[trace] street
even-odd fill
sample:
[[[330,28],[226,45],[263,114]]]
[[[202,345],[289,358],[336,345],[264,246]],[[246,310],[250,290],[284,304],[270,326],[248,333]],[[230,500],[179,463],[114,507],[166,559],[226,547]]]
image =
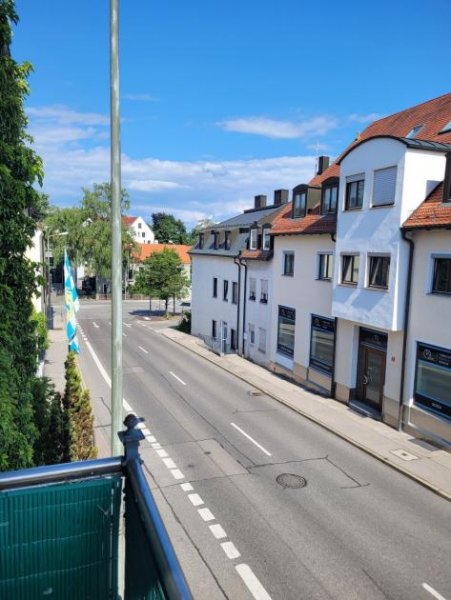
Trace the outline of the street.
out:
[[[169,322],[145,318],[149,303],[125,302],[123,318],[123,362],[125,407],[145,418],[145,439],[140,446],[150,484],[195,598],[282,599],[451,599],[451,508],[448,502],[231,375],[171,342],[160,332]],[[85,384],[90,390],[103,452],[109,448],[109,424],[111,321],[109,302],[84,302],[78,314],[80,329],[80,364]]]

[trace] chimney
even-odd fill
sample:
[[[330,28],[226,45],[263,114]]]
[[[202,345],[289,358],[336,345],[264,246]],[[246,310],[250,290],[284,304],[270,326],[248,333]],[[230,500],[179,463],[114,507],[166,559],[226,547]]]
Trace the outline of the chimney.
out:
[[[285,189],[274,190],[274,205],[276,206],[280,206],[287,203],[288,202],[289,194],[289,190]]]
[[[329,166],[329,164],[330,160],[328,156],[319,156],[318,159],[317,173],[315,174],[319,175],[323,173]]]
[[[254,208],[256,209],[260,209],[266,207],[266,203],[267,199],[266,195],[256,195],[254,198]]]

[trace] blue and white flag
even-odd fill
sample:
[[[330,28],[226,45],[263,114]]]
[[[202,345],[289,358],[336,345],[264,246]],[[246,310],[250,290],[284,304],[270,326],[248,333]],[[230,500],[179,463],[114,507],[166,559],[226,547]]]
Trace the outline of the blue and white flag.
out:
[[[66,308],[66,330],[70,350],[79,353],[79,345],[77,335],[77,326],[75,313],[79,311],[79,303],[78,296],[71,270],[69,259],[65,248],[64,261],[65,300]]]

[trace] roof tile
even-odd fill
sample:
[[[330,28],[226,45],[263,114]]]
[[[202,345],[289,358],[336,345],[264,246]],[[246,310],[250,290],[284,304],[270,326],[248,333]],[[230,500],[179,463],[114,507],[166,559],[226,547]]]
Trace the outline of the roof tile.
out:
[[[410,230],[425,228],[425,229],[436,228],[451,228],[451,202],[443,203],[443,182],[436,186],[436,187],[423,202],[411,215],[403,224],[403,229]]]

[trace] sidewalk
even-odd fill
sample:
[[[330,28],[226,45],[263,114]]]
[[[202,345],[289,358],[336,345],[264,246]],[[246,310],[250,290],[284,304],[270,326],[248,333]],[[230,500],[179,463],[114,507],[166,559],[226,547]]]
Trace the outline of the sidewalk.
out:
[[[269,371],[235,354],[219,356],[213,352],[198,338],[186,334],[174,329],[166,329],[161,333],[176,343],[206,359],[253,386],[267,395],[286,405],[305,417],[327,429],[357,447],[394,468],[445,498],[451,501],[451,454],[445,450],[439,449],[404,432],[400,432],[380,422],[360,414],[338,401],[316,395],[275,375]]]

